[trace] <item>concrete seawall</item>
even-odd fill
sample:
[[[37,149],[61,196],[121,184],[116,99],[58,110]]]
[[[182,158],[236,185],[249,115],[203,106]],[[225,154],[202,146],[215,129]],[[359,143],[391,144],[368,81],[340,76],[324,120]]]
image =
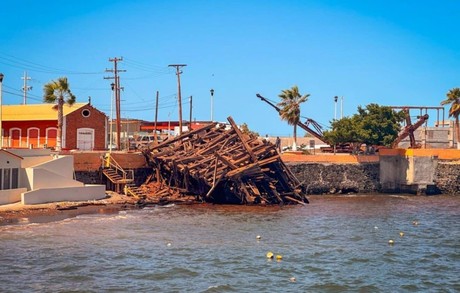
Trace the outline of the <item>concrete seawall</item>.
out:
[[[307,190],[308,194],[329,194],[340,193],[344,194],[351,193],[371,193],[380,191],[379,174],[379,163],[344,164],[312,163],[300,163],[299,162],[286,164]]]
[[[460,195],[460,162],[440,162],[437,166],[435,173],[435,178],[436,187],[438,188],[439,192],[443,194]]]
[[[379,156],[325,155],[283,155],[282,159],[307,190],[309,194],[338,194],[386,192],[384,193],[445,194],[460,195],[460,151],[454,150],[447,152],[420,150],[386,150],[381,152]],[[106,178],[102,175],[101,162],[101,153],[77,153],[75,160],[75,171],[76,179],[87,184],[106,184]],[[152,169],[148,167],[143,154],[133,153],[124,154],[120,153],[112,155],[123,168],[134,170],[137,185],[144,183],[148,176],[152,174]]]

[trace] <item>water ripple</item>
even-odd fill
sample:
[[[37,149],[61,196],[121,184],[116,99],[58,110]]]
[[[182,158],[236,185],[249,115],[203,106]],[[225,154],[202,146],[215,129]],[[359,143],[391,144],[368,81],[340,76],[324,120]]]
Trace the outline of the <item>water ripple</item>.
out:
[[[206,205],[158,207],[105,215],[84,215],[57,222],[35,224],[25,223],[0,227],[0,292],[324,292],[431,292],[436,291],[459,292],[458,274],[460,267],[460,227],[458,221],[460,214],[460,197],[421,197],[376,195],[372,196],[339,197],[329,196],[311,198],[312,204],[306,207],[251,207]],[[283,257],[280,261],[265,258],[268,251]]]

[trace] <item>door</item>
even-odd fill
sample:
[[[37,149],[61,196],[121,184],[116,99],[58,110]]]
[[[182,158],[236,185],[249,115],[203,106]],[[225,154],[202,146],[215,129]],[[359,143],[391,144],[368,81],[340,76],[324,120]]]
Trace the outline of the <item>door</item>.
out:
[[[77,148],[80,150],[93,150],[94,146],[94,129],[88,128],[81,128],[77,129]]]

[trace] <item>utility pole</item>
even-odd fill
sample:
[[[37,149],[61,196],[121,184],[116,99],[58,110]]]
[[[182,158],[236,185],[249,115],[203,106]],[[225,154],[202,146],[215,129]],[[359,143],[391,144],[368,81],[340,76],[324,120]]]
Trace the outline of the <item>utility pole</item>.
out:
[[[190,111],[189,115],[190,113],[189,120],[189,131],[193,130],[192,129],[192,106],[193,98],[194,97],[190,96]]]
[[[157,91],[156,94],[156,100],[155,113],[154,130],[154,141],[157,142],[158,142],[157,139],[157,125],[158,109],[159,95],[159,91]]]
[[[110,117],[110,136],[109,149],[109,153],[111,153],[113,148],[113,106],[115,83],[112,82],[111,85],[111,98]]]
[[[118,73],[121,72],[126,72],[126,70],[119,70],[118,67],[118,63],[119,61],[123,61],[123,57],[119,58],[115,57],[116,58],[109,58],[109,62],[113,62],[114,64],[114,68],[112,69],[107,69],[104,71],[109,72],[113,72],[115,76],[111,77],[104,77],[104,79],[114,79],[115,87],[115,95],[116,119],[117,123],[116,127],[117,135],[117,149],[120,150],[121,148],[121,141],[120,137],[121,127],[121,119],[120,115],[121,111],[120,98],[120,89],[124,89],[120,86],[120,81]]]
[[[27,101],[27,92],[30,90],[32,90],[32,86],[27,86],[27,81],[31,79],[31,78],[27,76],[27,72],[25,70],[24,75],[25,76],[20,78],[24,80],[24,81],[22,89],[23,91],[23,104],[26,105]]]
[[[182,67],[188,66],[185,64],[170,64],[169,67],[174,67],[176,68],[176,72],[178,83],[178,95],[179,113],[179,135],[183,134],[182,133],[182,108],[181,93],[180,78],[180,74],[183,72],[179,69]]]

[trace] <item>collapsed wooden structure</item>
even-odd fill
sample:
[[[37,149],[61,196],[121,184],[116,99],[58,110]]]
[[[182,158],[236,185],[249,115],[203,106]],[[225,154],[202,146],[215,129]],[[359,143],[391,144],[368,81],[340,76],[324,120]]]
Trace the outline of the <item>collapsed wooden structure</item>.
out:
[[[231,117],[227,117],[231,127],[227,129],[223,124],[214,123],[201,128],[187,132],[179,136],[143,150],[143,152],[154,171],[152,179],[180,192],[185,195],[194,195],[198,200],[216,203],[249,204],[267,204],[308,203],[305,189],[282,161],[274,145],[267,141],[242,133]]]

